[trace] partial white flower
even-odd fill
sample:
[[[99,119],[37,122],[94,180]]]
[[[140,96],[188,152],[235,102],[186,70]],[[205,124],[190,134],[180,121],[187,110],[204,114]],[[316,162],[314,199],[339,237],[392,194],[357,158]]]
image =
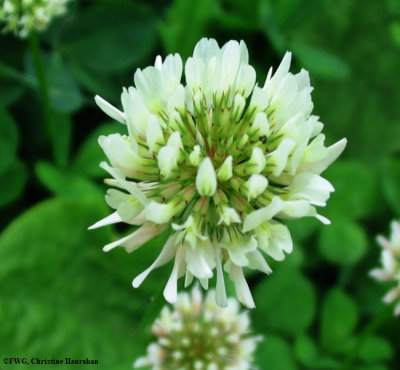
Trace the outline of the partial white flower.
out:
[[[27,37],[32,30],[43,31],[50,22],[52,18],[62,15],[66,12],[66,6],[69,0],[4,0],[0,6],[0,22],[5,24],[4,31],[10,31],[22,38]],[[105,102],[96,98],[97,104],[102,105],[102,109],[109,110],[109,113],[114,114],[113,110],[109,108]],[[113,118],[119,120],[121,119],[115,116]]]
[[[264,257],[282,260],[293,248],[289,229],[279,220],[314,216],[325,224],[330,222],[318,213],[316,207],[324,207],[334,188],[319,174],[340,155],[346,143],[345,138],[329,147],[324,146],[323,124],[312,113],[311,87],[308,73],[303,70],[296,75],[289,72],[291,54],[287,53],[274,75],[271,70],[263,87],[257,87],[255,70],[248,62],[248,52],[244,42],[230,41],[220,48],[214,39],[202,39],[196,46],[193,54],[184,65],[178,54],[156,58],[155,65],[136,72],[134,78],[135,86],[122,91],[122,111],[96,96],[96,102],[110,116],[126,125],[129,136],[115,134],[100,138],[99,142],[113,166],[102,165],[112,177],[107,183],[120,189],[107,194],[107,202],[116,212],[93,226],[97,227],[118,222],[147,226],[134,236],[143,241],[165,229],[173,231],[155,262],[132,282],[137,288],[152,270],[174,259],[172,270],[164,291],[165,298],[172,303],[177,297],[177,280],[183,276],[187,287],[196,277],[204,288],[208,287],[209,280],[216,272],[216,299],[219,305],[226,305],[225,279],[228,275],[234,282],[238,298],[249,308],[255,305],[243,273],[244,266],[270,274],[271,269]],[[120,245],[131,251],[137,247],[129,235],[114,245]]]
[[[377,238],[377,243],[382,247],[381,256],[381,267],[371,270],[369,274],[379,282],[384,282],[389,281],[393,283],[394,287],[383,297],[383,302],[388,303],[397,302],[394,309],[394,313],[396,316],[400,316],[400,221],[393,220],[390,226],[391,228],[389,240],[380,235]]]
[[[180,293],[173,307],[165,306],[152,326],[154,341],[147,347],[147,355],[136,360],[134,364],[134,368],[149,367],[154,370],[169,369],[195,369],[214,370],[223,369],[240,370],[255,369],[253,362],[253,355],[258,343],[264,339],[260,336],[251,336],[250,323],[248,312],[240,312],[238,304],[235,299],[228,299],[226,308],[221,308],[215,304],[215,293],[211,290],[204,299],[197,285],[190,293]]]

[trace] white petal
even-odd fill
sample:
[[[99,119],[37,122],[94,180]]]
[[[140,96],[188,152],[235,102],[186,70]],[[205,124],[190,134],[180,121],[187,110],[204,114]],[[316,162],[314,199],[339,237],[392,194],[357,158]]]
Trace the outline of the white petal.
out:
[[[158,150],[163,144],[164,146],[164,139],[162,129],[158,119],[155,115],[151,114],[149,117],[148,124],[146,130],[146,135],[147,143],[151,151],[156,152],[158,152]]]
[[[156,56],[156,57],[154,66],[159,70],[163,69],[162,68],[162,57],[159,55]]]
[[[200,150],[200,146],[199,145],[195,145],[192,152],[190,153],[189,158],[190,161],[192,165],[196,167],[199,166],[203,158]]]
[[[98,95],[95,96],[95,101],[98,106],[110,117],[120,122],[125,124],[125,120],[126,118],[125,113],[119,110]]]
[[[216,296],[215,294],[217,304],[222,307],[226,307],[227,305],[227,298],[224,279],[224,274],[222,268],[222,261],[221,252],[219,249],[215,249],[216,261],[217,280],[216,281]]]
[[[137,155],[127,140],[123,138],[120,134],[113,134],[106,136],[101,135],[98,139],[99,144],[103,150],[113,166],[122,170],[126,175],[134,177],[138,168],[141,168],[143,164],[143,161],[141,157]]]
[[[228,156],[224,161],[222,165],[218,170],[218,179],[222,181],[226,181],[230,179],[232,176],[232,160],[233,160],[232,156]]]
[[[177,236],[173,235],[168,238],[168,239],[157,258],[147,269],[140,274],[133,280],[132,284],[134,288],[138,288],[150,273],[156,268],[160,267],[164,265],[172,259],[176,252],[177,246],[175,240]]]
[[[330,182],[318,175],[310,173],[300,173],[294,177],[292,184],[285,189],[292,191],[293,194],[290,199],[301,199],[303,198],[309,200],[311,204],[319,206],[326,206],[326,201],[329,197],[330,193],[334,191],[334,189]]]
[[[152,201],[145,207],[146,217],[148,220],[158,224],[161,224],[169,222],[172,217],[174,216],[174,207],[169,203],[165,204],[161,203],[158,203],[154,201]]]
[[[177,282],[179,275],[179,270],[180,270],[183,259],[183,250],[181,246],[177,251],[174,263],[173,269],[164,290],[164,296],[166,300],[170,303],[175,303],[177,300]]]
[[[272,270],[262,255],[259,251],[256,250],[251,252],[247,255],[249,262],[248,267],[252,269],[255,269],[262,272],[266,274],[268,274],[272,273]]]
[[[168,179],[172,173],[172,171],[176,169],[178,166],[178,152],[177,148],[170,146],[165,146],[160,149],[160,150],[157,157],[158,163],[158,167],[159,165],[161,175],[166,179]]]
[[[262,172],[264,168],[266,163],[266,159],[263,152],[259,147],[254,147],[252,153],[250,160],[246,163],[250,166],[248,169],[246,165],[247,173],[252,174],[258,174]]]
[[[200,195],[205,196],[213,196],[216,190],[217,184],[217,179],[213,164],[210,158],[206,157],[199,166],[198,171],[196,177],[196,188]]]
[[[110,167],[106,162],[101,162],[100,167],[104,169],[112,176],[117,180],[118,184],[122,186],[124,189],[128,191],[140,201],[143,205],[147,205],[149,201],[148,200],[144,193],[139,189],[136,183],[126,181],[124,175],[121,170],[114,168]]]
[[[194,249],[190,246],[185,248],[185,260],[187,264],[187,268],[190,272],[194,276],[199,279],[207,278],[211,278],[213,274],[204,257],[202,251],[198,248]]]
[[[397,287],[392,289],[383,297],[383,301],[386,303],[391,303],[397,299],[400,295],[400,288]]]
[[[279,197],[275,196],[269,205],[252,212],[248,215],[246,217],[244,221],[243,228],[243,233],[254,229],[265,221],[269,220],[273,217],[284,208],[285,204]]]
[[[250,309],[255,308],[255,304],[253,299],[249,288],[244,276],[242,268],[231,263],[230,268],[230,275],[235,285],[236,294],[240,302],[242,302],[246,307]]]
[[[88,228],[89,230],[94,229],[108,225],[121,222],[122,220],[118,213],[119,212],[115,212],[113,213],[99,221],[92,225]]]
[[[248,190],[248,201],[253,198],[257,198],[258,196],[264,192],[267,187],[268,183],[268,181],[266,177],[258,174],[253,174],[249,179],[247,182]]]
[[[224,244],[228,252],[229,256],[233,263],[239,266],[247,266],[249,261],[248,262],[247,254],[253,251],[257,248],[257,242],[254,237],[248,238],[243,237],[236,240],[229,241]]]
[[[293,140],[285,138],[281,142],[276,150],[271,153],[267,156],[267,166],[273,166],[272,173],[275,176],[279,176],[285,168],[288,160],[288,158],[296,143]]]
[[[142,245],[162,232],[166,229],[166,225],[155,225],[151,223],[146,223],[134,232],[130,234],[125,237],[114,242],[108,244],[103,247],[103,251],[107,252],[114,248],[118,246],[123,246],[129,254],[130,253],[142,246]]]
[[[222,213],[219,221],[218,224],[219,225],[222,223],[229,226],[232,223],[241,223],[241,219],[239,215],[236,210],[230,207],[223,206],[222,209]]]

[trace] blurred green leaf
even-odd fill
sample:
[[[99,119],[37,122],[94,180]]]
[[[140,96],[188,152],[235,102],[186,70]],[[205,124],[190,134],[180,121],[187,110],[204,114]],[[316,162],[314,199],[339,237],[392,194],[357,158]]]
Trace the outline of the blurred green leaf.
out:
[[[269,0],[261,0],[259,3],[259,12],[258,10],[260,26],[264,31],[264,33],[271,43],[277,53],[283,53],[287,47],[287,40],[280,27],[277,21],[276,17],[275,12]]]
[[[325,259],[333,263],[340,265],[351,265],[357,263],[365,254],[367,247],[367,237],[364,230],[359,225],[353,221],[345,218],[337,218],[329,225],[323,228],[320,234],[319,243],[320,252]]]
[[[296,357],[300,364],[306,367],[313,367],[319,355],[315,344],[310,337],[306,336],[307,335],[303,335],[296,338],[294,349]]]
[[[72,124],[70,116],[66,114],[58,112],[52,111],[52,118],[55,122],[54,126],[55,130],[52,134],[52,139],[54,143],[54,154],[56,163],[61,167],[65,168],[67,166],[69,158],[69,154],[72,129]]]
[[[21,96],[24,91],[25,86],[23,74],[19,71],[22,70],[22,56],[25,50],[23,43],[16,41],[14,37],[10,36],[8,37],[2,34],[0,38],[0,50],[5,51],[1,53],[0,62],[0,107],[4,107],[13,103]]]
[[[110,269],[106,271],[98,261],[108,258],[101,250],[101,245],[110,241],[111,236],[108,229],[88,232],[86,227],[104,215],[104,202],[91,199],[70,200],[62,199],[53,199],[35,206],[13,222],[0,236],[0,270],[1,286],[0,319],[2,323],[0,334],[0,356],[11,356],[23,353],[25,357],[51,358],[86,358],[97,359],[101,368],[116,369],[130,368],[132,363],[142,350],[140,345],[134,338],[134,331],[137,326],[137,318],[145,301],[139,292],[134,292],[129,281],[122,281],[113,271],[129,263],[126,258],[116,264],[109,260]]]
[[[5,205],[15,200],[22,192],[25,186],[27,179],[27,172],[26,167],[22,161],[15,159],[7,168],[6,170],[0,173],[0,207]]]
[[[93,100],[95,95],[99,95],[108,101],[112,103],[115,98],[120,96],[122,90],[119,85],[115,84],[115,78],[111,78],[110,76],[91,70],[77,63],[71,62],[70,67],[72,72],[79,83],[93,95]]]
[[[58,111],[63,112],[71,112],[79,109],[83,102],[83,100],[79,88],[75,79],[66,65],[58,54],[52,54],[47,73],[48,78],[50,98],[53,108]]]
[[[8,114],[6,110],[0,108],[0,159],[1,157],[0,166],[0,173],[6,170],[9,165],[13,162],[15,157],[18,141],[18,130],[16,125],[12,117]]]
[[[315,295],[312,284],[295,268],[287,266],[274,273],[270,276],[265,278],[261,283],[257,285],[254,293],[257,309],[255,313],[257,324],[266,331],[273,329],[287,334],[296,335],[303,333],[310,325],[313,319],[315,312]]]
[[[396,159],[392,159],[387,161],[386,161],[382,178],[382,188],[384,196],[390,208],[398,215],[400,215],[400,191],[399,193],[400,185],[400,161]]]
[[[274,12],[274,13],[279,24],[281,24],[287,21],[294,12],[295,12],[299,5],[301,1],[299,0],[268,0],[269,3],[273,6]]]
[[[60,169],[47,162],[38,162],[35,167],[35,171],[38,178],[45,187],[54,194],[79,199],[88,196],[98,196],[101,200],[103,193],[99,187],[89,180],[75,173]]]
[[[309,237],[320,227],[321,223],[314,218],[309,217],[295,220],[286,220],[285,222],[289,228],[292,236],[294,240],[299,241],[304,241]]]
[[[98,142],[99,136],[115,133],[127,134],[127,127],[115,121],[113,122],[103,124],[90,134],[80,148],[76,156],[72,165],[72,170],[85,176],[98,177],[104,177],[106,173],[99,165],[101,162],[107,159]]]
[[[68,112],[72,112],[80,108],[83,102],[83,98],[79,89],[79,87],[74,77],[59,55],[54,53],[44,55],[44,62],[46,70],[47,82],[49,86],[49,92],[52,108],[57,111],[66,113]],[[27,54],[25,64],[26,73],[25,78],[33,88],[37,88],[38,87],[36,75],[31,54]]]
[[[22,94],[24,90],[23,85],[19,84],[15,81],[11,79],[7,79],[1,78],[0,81],[0,108],[5,107],[15,102]]]
[[[400,48],[400,22],[393,22],[390,26],[390,33],[393,41],[396,46]]]
[[[263,342],[259,343],[256,352],[256,361],[260,368],[260,369],[283,370],[293,370],[298,369],[294,360],[291,348],[287,342],[283,339],[277,336],[271,335],[265,335]]]
[[[320,338],[322,346],[328,351],[333,352],[341,351],[348,343],[358,321],[358,312],[356,304],[348,295],[338,288],[334,288],[327,293],[323,302],[322,309],[320,327]]]
[[[76,62],[99,72],[110,72],[133,66],[152,52],[156,41],[156,19],[149,5],[143,2],[131,2],[119,0],[97,2],[79,12],[68,26],[63,30],[59,47],[60,51]]]
[[[382,364],[370,364],[366,365],[367,364],[363,365],[359,365],[354,367],[354,370],[388,370],[390,369],[386,366]],[[391,369],[393,369],[392,367]]]
[[[257,22],[258,16],[257,12],[259,0],[220,0],[220,6],[217,7],[216,18],[216,22],[218,23],[219,27],[223,27],[229,29],[237,31],[248,31],[255,30],[259,29],[259,23]]]
[[[333,220],[344,215],[347,217],[361,218],[366,216],[373,212],[375,208],[377,197],[377,182],[374,176],[371,176],[371,171],[366,164],[359,161],[346,161],[342,160],[333,164],[323,175],[332,183],[336,191],[332,194],[325,212]]]
[[[363,342],[358,352],[358,358],[366,362],[371,363],[383,361],[386,361],[392,358],[393,350],[389,342],[385,339],[381,337],[377,336],[368,336]]]
[[[218,10],[218,2],[213,0],[194,0],[190,1],[184,0],[175,0],[168,10],[164,21],[160,25],[160,32],[166,52],[173,53],[178,52],[185,58],[191,55],[195,44],[205,35],[208,26],[215,16]]]
[[[292,44],[291,47],[295,56],[299,59],[301,64],[305,69],[309,70],[311,74],[314,74],[324,78],[335,79],[346,79],[350,74],[350,67],[339,57],[327,51],[311,46],[303,44],[297,42]]]

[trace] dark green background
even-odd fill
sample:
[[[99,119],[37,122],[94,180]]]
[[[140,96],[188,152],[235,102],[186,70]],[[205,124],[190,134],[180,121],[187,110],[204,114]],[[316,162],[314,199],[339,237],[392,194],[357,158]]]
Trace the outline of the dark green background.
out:
[[[346,136],[349,143],[342,157],[325,172],[336,189],[327,208],[320,211],[332,220],[332,225],[324,226],[314,219],[297,220],[289,223],[295,243],[294,253],[281,263],[273,263],[274,273],[270,277],[248,274],[257,307],[251,314],[255,330],[266,338],[257,351],[257,363],[261,369],[276,370],[307,369],[342,369],[347,362],[351,370],[399,369],[400,325],[380,299],[390,285],[380,285],[367,276],[368,270],[379,264],[379,248],[374,240],[377,233],[388,233],[389,222],[400,215],[400,0],[243,0],[107,1],[74,1],[65,16],[55,21],[41,37],[56,126],[49,132],[45,127],[28,43],[9,35],[0,35],[0,200],[2,233],[0,237],[0,356],[98,359],[103,369],[130,369],[133,361],[144,352],[149,339],[140,323],[157,293],[169,274],[170,265],[154,272],[138,291],[131,288],[131,280],[155,259],[165,234],[130,256],[121,249],[104,254],[101,247],[127,229],[86,231],[87,227],[108,213],[104,200],[103,172],[97,164],[105,158],[97,143],[98,135],[124,130],[123,126],[108,119],[94,103],[93,96],[97,93],[120,108],[119,97],[123,86],[132,85],[134,69],[152,64],[156,55],[179,51],[186,59],[201,36],[214,37],[222,44],[231,39],[244,40],[249,48],[250,63],[256,67],[259,83],[263,83],[269,67],[278,65],[286,49],[294,52],[292,71],[297,72],[303,67],[310,71],[315,111],[324,123],[328,145]]]

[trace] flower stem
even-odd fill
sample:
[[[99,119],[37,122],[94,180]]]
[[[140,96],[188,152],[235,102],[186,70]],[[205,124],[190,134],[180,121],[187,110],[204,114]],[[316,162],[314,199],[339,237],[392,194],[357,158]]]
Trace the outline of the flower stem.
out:
[[[341,366],[341,370],[348,370],[353,369],[353,363],[357,356],[359,351],[367,337],[374,333],[377,329],[381,327],[393,314],[393,308],[391,304],[390,306],[385,309],[364,327],[354,344],[353,350],[349,353],[342,367]]]
[[[39,39],[36,31],[32,30],[29,36],[29,41],[30,49],[32,56],[40,98],[42,107],[43,115],[44,120],[48,138],[50,142],[52,148],[53,156],[55,155],[54,138],[54,133],[55,135],[52,119],[52,113],[49,90],[48,82],[46,76],[43,60],[43,57],[39,42]]]

